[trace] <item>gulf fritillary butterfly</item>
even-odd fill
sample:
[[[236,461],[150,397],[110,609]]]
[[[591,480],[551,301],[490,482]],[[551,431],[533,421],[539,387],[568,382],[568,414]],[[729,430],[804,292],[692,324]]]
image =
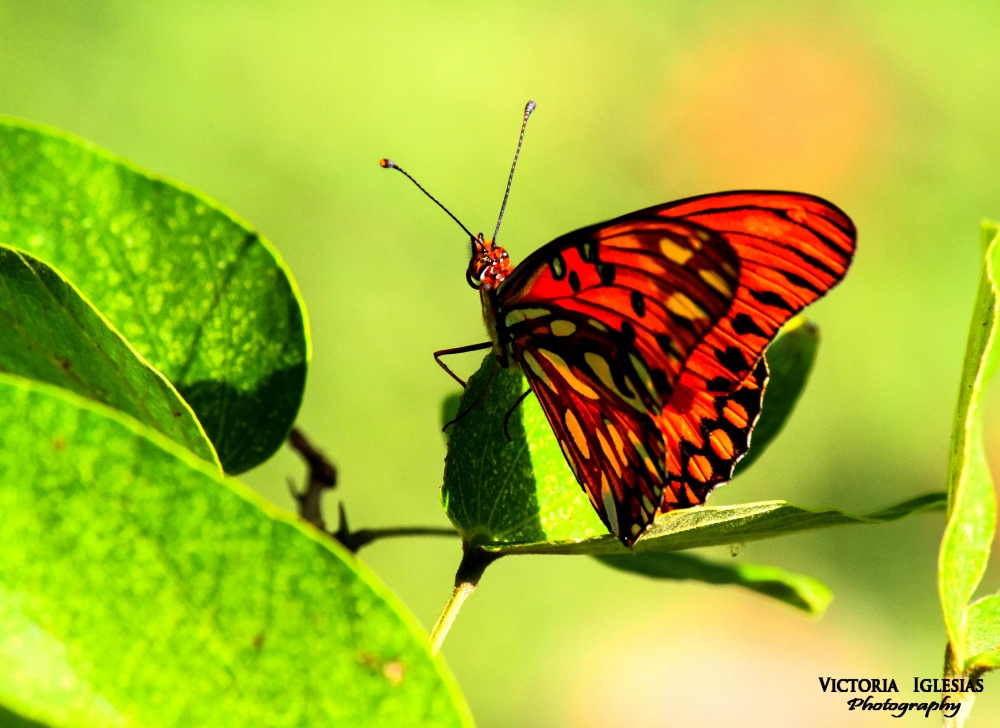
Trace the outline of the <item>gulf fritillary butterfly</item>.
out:
[[[492,348],[499,366],[519,365],[543,409],[570,466],[606,527],[630,547],[659,513],[702,504],[713,487],[730,479],[736,462],[747,452],[769,375],[763,352],[787,320],[835,286],[845,275],[855,252],[856,230],[851,220],[835,205],[809,194],[775,191],[730,191],[694,197],[647,208],[563,235],[535,251],[515,268],[496,239],[533,102],[528,103],[494,238],[473,234],[409,175],[388,159],[380,165],[399,170],[453,218],[470,237],[472,250],[466,280],[479,291],[490,342],[435,353],[438,363],[464,385],[438,358],[445,354]]]

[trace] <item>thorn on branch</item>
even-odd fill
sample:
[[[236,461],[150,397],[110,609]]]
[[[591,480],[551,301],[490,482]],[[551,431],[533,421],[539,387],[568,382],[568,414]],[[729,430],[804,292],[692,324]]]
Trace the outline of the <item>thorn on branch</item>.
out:
[[[338,527],[336,532],[330,534],[350,551],[355,554],[360,547],[352,543],[352,535],[349,526],[345,507],[342,501],[338,503]]]

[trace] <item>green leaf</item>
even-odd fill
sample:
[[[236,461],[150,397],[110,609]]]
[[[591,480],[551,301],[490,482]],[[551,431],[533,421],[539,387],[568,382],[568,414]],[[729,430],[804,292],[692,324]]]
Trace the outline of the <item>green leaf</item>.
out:
[[[403,606],[363,564],[328,537],[296,517],[279,510],[163,436],[126,415],[56,387],[0,373],[0,639],[0,704],[26,718],[65,727],[146,726],[455,726],[472,724],[466,705],[442,660],[429,657],[425,633]]]
[[[817,354],[819,343],[819,328],[801,317],[797,317],[786,325],[782,334],[766,349],[766,358],[770,374],[762,405],[761,414],[752,432],[750,449],[734,470],[734,478],[750,467],[763,453],[780,432],[795,406],[807,382]]]
[[[716,585],[737,585],[776,599],[817,617],[822,615],[832,598],[832,594],[826,585],[816,579],[771,566],[737,562],[730,564],[713,562],[689,553],[645,553],[604,555],[595,557],[598,561],[617,569],[659,579],[682,580],[694,580]]]
[[[0,245],[0,367],[0,371],[56,385],[124,412],[159,431],[204,459],[218,463],[214,450],[189,407],[161,374],[147,364],[75,288],[56,270],[23,252]]]
[[[0,706],[0,728],[49,728],[45,724],[25,718]]]
[[[58,131],[3,117],[0,121],[0,242],[23,249],[56,267],[86,295],[148,362],[165,375],[194,409],[228,473],[239,473],[266,460],[283,442],[301,403],[309,352],[304,308],[290,275],[271,245],[243,222],[205,196],[155,176],[87,142]]]
[[[966,610],[966,645],[968,656],[963,667],[966,672],[1000,668],[1000,595],[990,595],[969,605]]]
[[[460,411],[460,404],[462,395],[461,391],[447,395],[442,401],[441,410],[441,427],[443,428],[456,418]],[[444,432],[446,442],[448,438],[448,431]]]
[[[465,541],[472,544],[535,542],[596,537],[607,532],[570,470],[539,403],[533,395],[528,396],[510,415],[508,430],[512,439],[508,442],[504,430],[504,418],[528,385],[519,370],[496,367],[486,396],[479,400],[494,368],[495,356],[489,352],[480,368],[470,379],[461,399],[461,411],[467,412],[450,430],[442,493],[445,510]]]
[[[945,493],[929,493],[868,515],[852,515],[836,509],[809,510],[780,500],[719,507],[703,506],[669,512],[658,517],[633,546],[634,553],[667,552],[700,547],[742,543],[835,526],[884,524],[913,514],[945,510],[946,497]],[[596,538],[528,543],[490,543],[482,546],[483,550],[504,555],[519,553],[542,554],[590,554],[629,553],[614,536],[606,534]]]
[[[995,371],[1000,357],[995,342],[998,317],[998,293],[996,273],[1000,268],[1000,237],[997,223],[984,222],[982,229],[983,266],[969,334],[952,434],[949,463],[948,518],[939,554],[939,590],[949,639],[956,663],[964,667],[971,655],[966,629],[967,606],[986,569],[996,524],[996,498],[982,443],[982,422],[981,407],[987,386]]]

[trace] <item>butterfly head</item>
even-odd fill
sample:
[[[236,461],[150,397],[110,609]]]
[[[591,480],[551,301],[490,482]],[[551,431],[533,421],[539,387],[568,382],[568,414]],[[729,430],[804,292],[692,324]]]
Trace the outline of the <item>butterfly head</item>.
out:
[[[520,134],[493,238],[486,240],[483,233],[474,236],[462,222],[424,188],[410,175],[390,159],[382,159],[379,164],[382,168],[395,169],[405,176],[456,222],[469,237],[471,242],[471,258],[466,275],[467,282],[475,289],[485,293],[496,290],[511,271],[512,267],[507,253],[503,248],[495,244],[509,196],[514,172],[523,141],[527,122],[536,105],[534,101],[529,101],[525,108]]]
[[[510,272],[512,267],[507,253],[502,247],[495,245],[493,239],[485,240],[482,232],[475,237],[471,238],[471,257],[466,275],[467,281],[474,289],[493,290],[498,287]]]

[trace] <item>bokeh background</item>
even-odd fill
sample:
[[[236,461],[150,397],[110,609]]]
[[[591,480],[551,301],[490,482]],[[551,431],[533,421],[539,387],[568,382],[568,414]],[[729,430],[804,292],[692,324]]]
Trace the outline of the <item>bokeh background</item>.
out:
[[[645,206],[693,194],[738,187],[791,188],[826,196],[850,213],[861,232],[856,264],[843,286],[808,312],[822,327],[823,341],[813,379],[785,432],[750,473],[712,496],[717,504],[781,498],[863,512],[944,487],[949,431],[977,275],[978,220],[1000,214],[1000,16],[994,3],[866,2],[537,2],[481,3],[188,1],[132,2],[1,0],[0,5],[0,111],[73,131],[154,170],[202,189],[250,221],[275,243],[297,277],[310,313],[315,355],[299,423],[338,463],[342,498],[353,526],[446,525],[438,494],[445,450],[438,424],[440,401],[456,388],[431,360],[432,350],[484,340],[477,299],[463,279],[468,249],[460,231],[401,177],[378,168],[380,156],[397,159],[474,230],[492,231],[525,100],[537,100],[501,237],[516,261],[560,233]],[[845,528],[744,546],[739,558],[797,569],[827,581],[837,596],[824,620],[812,623],[782,605],[730,588],[646,581],[577,557],[514,557],[495,564],[463,611],[443,649],[482,726],[814,726],[915,724],[925,720],[846,712],[845,695],[823,695],[817,676],[894,677],[908,699],[913,676],[939,677],[945,640],[934,580],[943,516],[926,514],[890,526]],[[430,627],[446,597],[460,553],[455,540],[380,541],[361,555]],[[292,508],[285,481],[304,470],[287,449],[244,479],[279,505]],[[988,677],[969,726],[993,726],[1000,717],[1000,682]],[[1000,399],[990,409],[989,448],[1000,466]],[[476,367],[475,355],[456,364],[466,374]]]

